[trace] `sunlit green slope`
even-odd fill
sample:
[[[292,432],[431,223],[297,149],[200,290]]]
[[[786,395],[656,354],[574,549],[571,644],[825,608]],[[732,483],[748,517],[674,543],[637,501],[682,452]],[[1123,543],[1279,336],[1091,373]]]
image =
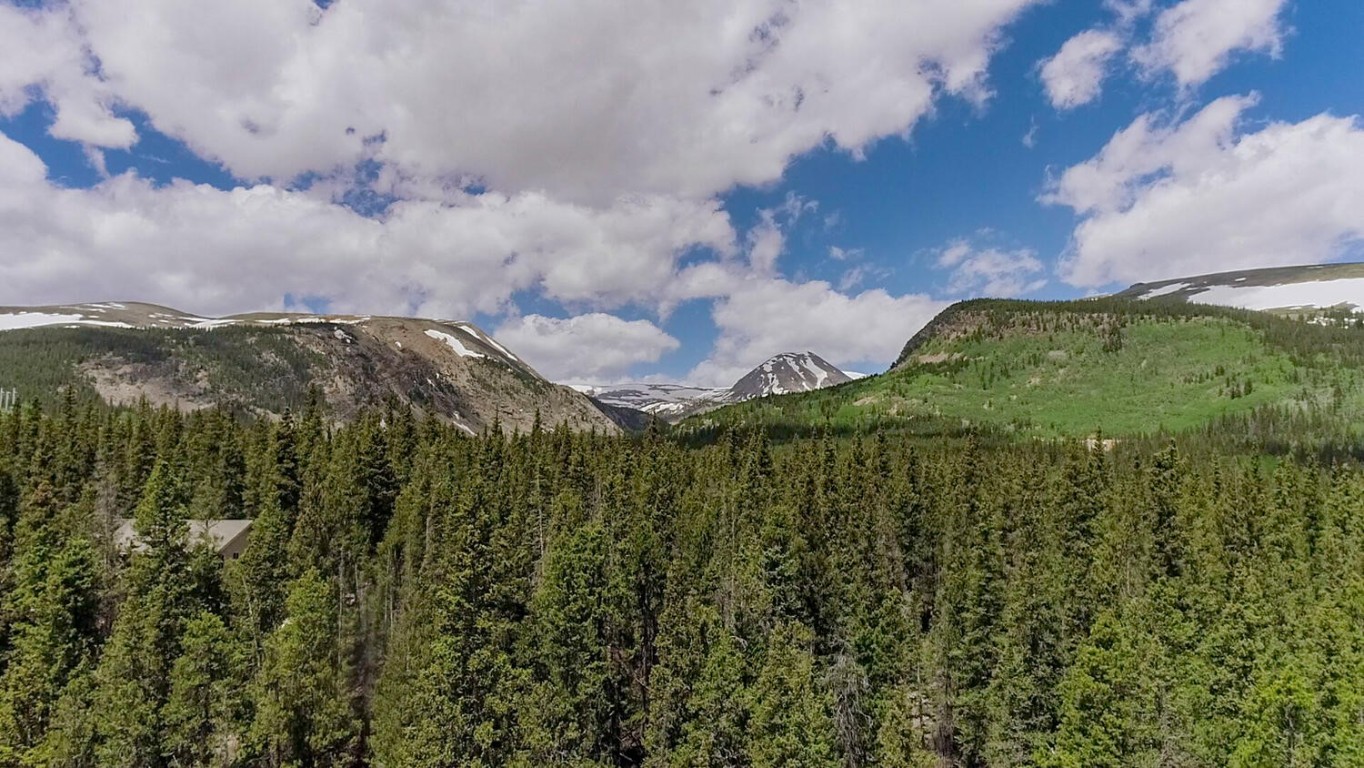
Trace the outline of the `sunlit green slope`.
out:
[[[1182,431],[1203,426],[1229,415],[1273,414],[1279,418],[1328,418],[1345,427],[1364,414],[1364,330],[1344,326],[1324,327],[1253,312],[1172,303],[1104,299],[1073,302],[969,301],[952,306],[911,340],[890,372],[831,389],[739,404],[684,423],[685,430],[743,423],[798,430],[806,428],[897,428],[931,433],[984,427],[1022,436],[1086,435],[1101,431],[1112,436]]]

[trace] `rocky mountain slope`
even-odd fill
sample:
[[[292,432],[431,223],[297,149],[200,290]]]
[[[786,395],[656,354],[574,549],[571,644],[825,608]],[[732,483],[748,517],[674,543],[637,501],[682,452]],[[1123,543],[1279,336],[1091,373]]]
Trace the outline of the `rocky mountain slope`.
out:
[[[675,384],[629,383],[612,386],[579,386],[579,391],[608,406],[635,410],[669,421],[678,419],[695,404],[702,402],[716,402],[730,391],[724,388],[706,388]]]
[[[612,387],[584,387],[579,389],[605,405],[636,410],[673,422],[730,404],[739,403],[769,396],[811,391],[852,381],[852,377],[812,352],[779,354],[760,364],[728,388],[712,389],[672,384],[629,384]]]
[[[1364,310],[1364,263],[1345,263],[1229,272],[1136,284],[1116,295],[1124,298],[1174,300],[1266,311],[1292,315],[1317,314],[1325,310]]]
[[[508,429],[529,429],[538,410],[544,424],[613,432],[620,428],[584,395],[552,383],[478,327],[470,323],[409,318],[262,313],[210,319],[155,305],[111,302],[62,306],[0,308],[0,387],[19,389],[21,398],[49,398],[68,384],[117,405],[146,399],[151,403],[191,410],[220,405],[270,416],[301,405],[316,386],[337,418],[345,420],[363,407],[392,399],[475,432],[497,423]]]
[[[1083,436],[1101,432],[1114,436],[1195,430],[1227,418],[1258,419],[1256,430],[1272,431],[1276,422],[1315,420],[1330,430],[1359,430],[1364,424],[1364,330],[1347,323],[1316,324],[1267,313],[1180,302],[1105,298],[1066,302],[972,300],[949,307],[910,340],[891,371],[832,389],[732,405],[682,422],[683,431],[739,424],[763,425],[793,433],[829,427],[854,430],[885,427],[939,435],[977,428],[1022,437]]]
[[[748,373],[730,388],[726,402],[741,402],[767,396],[812,391],[852,381],[851,377],[812,352],[780,354],[768,360]]]

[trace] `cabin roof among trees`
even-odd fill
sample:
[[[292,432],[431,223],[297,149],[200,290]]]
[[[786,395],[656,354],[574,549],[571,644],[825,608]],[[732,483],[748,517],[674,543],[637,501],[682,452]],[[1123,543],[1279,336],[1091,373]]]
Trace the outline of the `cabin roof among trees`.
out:
[[[189,539],[192,543],[205,539],[220,553],[248,531],[253,521],[248,519],[196,519],[187,521]],[[123,519],[115,533],[115,544],[121,549],[133,547],[138,538],[133,519]]]

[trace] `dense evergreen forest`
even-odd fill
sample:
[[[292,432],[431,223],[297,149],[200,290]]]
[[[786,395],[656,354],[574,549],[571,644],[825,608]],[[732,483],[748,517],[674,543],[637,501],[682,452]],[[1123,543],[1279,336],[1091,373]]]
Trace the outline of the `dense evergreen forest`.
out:
[[[334,427],[316,407],[278,421],[240,422],[218,411],[112,410],[70,398],[45,413],[35,405],[0,416],[0,766],[1056,766],[1364,766],[1364,476],[1353,464],[1219,451],[1197,436],[1166,443],[1023,439],[1003,446],[971,436],[866,435],[769,443],[763,432],[722,431],[707,445],[650,433],[632,440],[553,430],[475,438],[392,407]],[[235,561],[187,540],[185,519],[253,518],[250,543]],[[122,517],[135,518],[142,545],[122,553],[111,533]]]

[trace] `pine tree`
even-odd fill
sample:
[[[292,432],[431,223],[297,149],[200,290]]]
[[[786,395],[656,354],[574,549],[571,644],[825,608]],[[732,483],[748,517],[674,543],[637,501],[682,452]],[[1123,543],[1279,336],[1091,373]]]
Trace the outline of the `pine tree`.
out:
[[[176,768],[226,766],[233,764],[235,745],[240,742],[233,719],[237,709],[234,666],[239,663],[239,654],[224,623],[216,614],[204,611],[187,620],[181,642],[181,653],[171,670],[170,691],[161,713],[165,733],[161,738],[168,765]]]
[[[340,649],[335,589],[314,570],[307,570],[294,582],[287,597],[285,621],[266,641],[264,664],[251,685],[250,695],[256,709],[247,739],[260,764],[276,768],[294,765],[322,767],[348,765],[353,759],[360,727],[355,718],[349,683],[350,673]]]
[[[1075,663],[1061,684],[1061,722],[1053,750],[1037,755],[1041,765],[1059,768],[1101,768],[1155,764],[1158,741],[1152,718],[1154,706],[1146,678],[1143,654],[1129,635],[1129,628],[1111,614],[1105,614],[1096,621],[1090,638],[1080,649]]]
[[[877,734],[875,756],[877,765],[900,766],[904,768],[932,768],[937,762],[925,743],[932,729],[925,712],[925,702],[921,694],[908,685],[901,685],[893,688],[888,697]]]
[[[73,537],[62,542],[62,528],[54,521],[44,519],[43,502],[35,500],[29,503],[20,527],[15,589],[6,596],[3,609],[12,619],[11,635],[0,682],[0,765],[34,763],[63,690],[81,665],[87,662],[95,641],[98,604],[98,566],[95,551],[87,539]]]
[[[815,661],[808,647],[814,638],[803,626],[787,624],[774,632],[752,689],[753,710],[747,749],[748,759],[755,768],[785,766],[809,768],[839,765],[834,744],[834,726],[829,714],[828,701],[815,680]]]
[[[194,578],[187,546],[184,502],[179,480],[169,463],[161,460],[151,474],[136,512],[137,543],[126,579],[127,595],[96,670],[96,760],[102,765],[142,768],[164,765],[162,708],[169,694],[172,667],[179,654],[184,622],[197,610]]]

